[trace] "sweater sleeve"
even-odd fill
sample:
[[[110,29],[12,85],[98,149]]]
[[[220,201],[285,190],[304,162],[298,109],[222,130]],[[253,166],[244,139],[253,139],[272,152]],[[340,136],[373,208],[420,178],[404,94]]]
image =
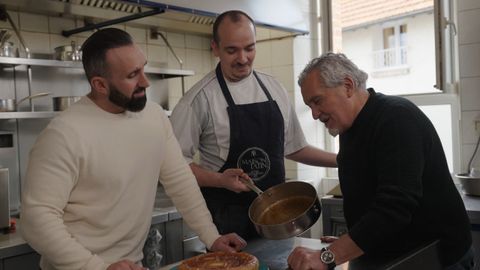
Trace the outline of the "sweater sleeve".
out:
[[[164,187],[167,194],[172,200],[186,222],[199,236],[209,249],[214,241],[220,236],[209,212],[197,182],[190,168],[183,157],[180,147],[174,135],[169,121],[165,117],[166,141],[166,157],[161,167],[160,176],[160,180]]]
[[[424,128],[415,113],[410,110],[402,108],[396,108],[394,114],[386,115],[375,128],[373,140],[375,145],[373,150],[374,162],[373,166],[377,180],[377,186],[374,199],[369,211],[349,230],[349,234],[355,243],[364,251],[368,253],[379,247],[381,243],[407,227],[411,222],[414,211],[418,208],[422,195],[422,178],[424,162],[424,151],[428,148],[427,141],[422,133]]]
[[[30,153],[25,183],[22,192],[22,203],[20,231],[26,240],[46,261],[57,269],[92,269],[97,270],[106,269],[108,265],[99,257],[93,254],[88,250],[69,233],[63,221],[64,208],[67,204],[70,193],[75,184],[78,173],[78,161],[75,157],[75,150],[68,144],[76,140],[74,132],[69,134],[60,132],[56,128],[47,127],[38,138]]]

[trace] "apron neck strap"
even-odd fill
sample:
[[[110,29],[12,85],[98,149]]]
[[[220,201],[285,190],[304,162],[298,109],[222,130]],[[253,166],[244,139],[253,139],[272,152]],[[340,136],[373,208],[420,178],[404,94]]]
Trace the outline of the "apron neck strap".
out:
[[[229,106],[231,106],[235,105],[235,103],[231,95],[227,85],[224,78],[221,68],[220,63],[218,63],[215,72],[216,72],[216,76],[221,88],[223,94]],[[253,73],[261,88],[267,97],[269,101],[273,100],[269,92],[255,71],[253,71]]]

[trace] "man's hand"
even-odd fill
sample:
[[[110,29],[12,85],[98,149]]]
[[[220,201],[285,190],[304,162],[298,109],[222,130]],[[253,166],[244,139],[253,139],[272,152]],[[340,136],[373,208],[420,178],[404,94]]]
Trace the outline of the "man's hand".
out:
[[[316,270],[320,270],[327,269],[327,265],[321,262],[320,257],[320,250],[313,250],[308,248],[302,247],[296,247],[291,253],[287,259],[288,263],[290,269],[295,270],[305,270],[309,269]]]
[[[250,188],[240,181],[239,178],[242,178],[248,181],[251,181],[250,177],[245,173],[244,173],[242,169],[234,168],[230,168],[232,169],[226,169],[221,175],[222,179],[221,180],[222,187],[237,193],[243,192],[250,191]]]
[[[148,270],[148,268],[145,268],[138,265],[129,260],[123,260],[119,261],[110,265],[107,269],[108,270]]]
[[[215,240],[210,249],[213,251],[219,251],[234,252],[242,250],[246,245],[246,241],[239,236],[235,233],[228,233],[230,234],[223,235]]]

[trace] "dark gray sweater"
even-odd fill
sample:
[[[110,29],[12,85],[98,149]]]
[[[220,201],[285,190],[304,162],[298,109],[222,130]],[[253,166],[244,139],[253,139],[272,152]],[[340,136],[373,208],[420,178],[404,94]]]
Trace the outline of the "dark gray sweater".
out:
[[[463,202],[452,180],[440,140],[431,122],[417,106],[404,98],[384,95],[369,89],[370,97],[350,128],[340,136],[340,147],[338,157],[339,178],[344,199],[344,211],[349,233],[356,244],[369,256],[381,256],[385,254],[403,253],[414,248],[423,242],[435,239],[441,239],[440,246],[444,265],[453,264],[465,254],[472,242],[469,222]]]

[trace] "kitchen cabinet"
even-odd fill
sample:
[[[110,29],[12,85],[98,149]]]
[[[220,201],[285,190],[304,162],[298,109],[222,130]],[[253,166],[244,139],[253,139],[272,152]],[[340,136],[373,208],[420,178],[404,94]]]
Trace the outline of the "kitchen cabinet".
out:
[[[336,197],[330,196],[321,197],[322,213],[323,231],[323,235],[334,236],[340,236],[348,231],[346,223],[343,212],[343,198]]]

